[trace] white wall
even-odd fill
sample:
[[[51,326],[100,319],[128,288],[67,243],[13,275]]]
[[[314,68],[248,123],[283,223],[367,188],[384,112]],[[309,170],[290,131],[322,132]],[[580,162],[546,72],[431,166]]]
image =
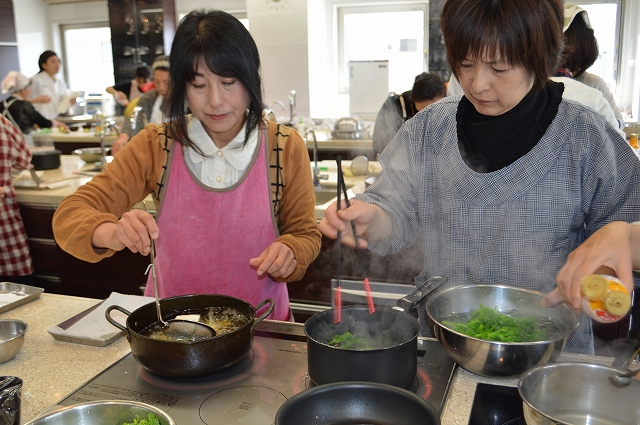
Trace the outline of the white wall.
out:
[[[108,22],[108,1],[91,1],[69,4],[47,5],[44,0],[19,0],[13,2],[18,42],[18,49],[20,65],[20,71],[24,74],[30,76],[38,72],[38,57],[44,50],[52,50],[61,55],[60,32],[60,25],[65,24],[85,22]]]

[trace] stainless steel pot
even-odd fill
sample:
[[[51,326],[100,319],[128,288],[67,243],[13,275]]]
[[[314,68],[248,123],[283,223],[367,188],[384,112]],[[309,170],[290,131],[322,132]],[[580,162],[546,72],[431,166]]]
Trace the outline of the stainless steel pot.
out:
[[[362,120],[358,117],[344,117],[339,119],[336,123],[332,132],[332,137],[335,139],[364,139],[364,124]]]
[[[527,425],[580,425],[584,424],[595,425],[613,424],[618,425],[640,425],[640,381],[633,379],[629,386],[622,388],[617,388],[609,382],[608,378],[623,372],[620,370],[605,366],[583,363],[556,363],[539,366],[524,373],[519,381],[518,389],[523,402],[523,411]]]
[[[545,364],[556,359],[565,345],[567,338],[578,326],[578,314],[564,302],[549,308],[542,307],[541,301],[545,294],[536,291],[505,285],[478,284],[454,287],[441,291],[430,298],[426,304],[426,312],[432,321],[436,337],[449,357],[462,367],[476,374],[496,378],[515,378],[535,366]],[[546,340],[532,342],[512,343],[489,341],[471,337],[455,331],[443,325],[442,321],[451,321],[453,315],[468,313],[478,309],[482,305],[491,308],[495,307],[502,313],[516,312],[520,315],[533,315],[539,317],[540,321],[548,324]]]
[[[640,425],[640,381],[634,378],[629,379],[627,386],[616,385],[615,377],[625,372],[628,364],[638,353],[637,349],[640,336],[640,330],[633,337],[625,342],[611,366],[582,363],[553,363],[536,367],[528,371],[521,376],[518,383],[518,390],[523,402],[523,412],[527,425],[606,425],[610,424],[621,425]]]

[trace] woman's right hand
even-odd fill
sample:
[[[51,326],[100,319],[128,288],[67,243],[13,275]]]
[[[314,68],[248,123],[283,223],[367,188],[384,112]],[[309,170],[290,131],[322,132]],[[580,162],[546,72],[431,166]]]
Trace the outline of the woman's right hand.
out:
[[[360,247],[367,248],[369,240],[380,240],[389,236],[391,232],[391,222],[389,217],[378,205],[370,204],[356,200],[352,200],[349,208],[343,209],[339,209],[336,201],[325,210],[324,217],[319,224],[318,227],[322,234],[332,239],[336,239],[340,231],[342,243],[349,246],[355,247],[355,241],[350,221],[354,221],[359,241]]]
[[[151,248],[151,238],[156,239],[160,232],[153,216],[147,212],[140,210],[133,210],[124,214],[117,224],[113,223],[104,223],[97,227],[92,236],[92,246],[100,248],[106,248],[119,251],[126,247],[136,254],[138,252],[144,255],[149,255]]]

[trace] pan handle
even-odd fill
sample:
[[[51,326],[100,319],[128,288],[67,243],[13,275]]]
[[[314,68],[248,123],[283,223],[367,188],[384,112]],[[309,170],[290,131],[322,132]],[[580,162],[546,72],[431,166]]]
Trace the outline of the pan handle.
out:
[[[268,303],[269,303],[269,308],[260,316],[254,319],[254,321],[252,325],[252,331],[258,323],[259,323],[272,313],[272,312],[274,308],[274,302],[272,298],[267,298],[256,306],[255,305],[255,310],[256,312]]]
[[[128,341],[130,341],[130,335],[128,329],[123,326],[111,317],[110,313],[114,310],[117,310],[129,317],[132,313],[122,307],[117,305],[112,305],[107,308],[105,312],[105,316],[108,322],[119,329],[125,332]]]
[[[611,367],[621,370],[627,370],[631,363],[638,354],[638,349],[640,349],[640,328],[631,334],[628,339],[623,341],[620,349],[616,349],[617,353],[611,365]]]
[[[392,308],[399,311],[408,313],[415,308],[417,304],[423,300],[427,296],[436,290],[443,284],[448,281],[448,278],[443,276],[436,275],[430,277],[427,281],[412,292],[404,297],[400,298]]]

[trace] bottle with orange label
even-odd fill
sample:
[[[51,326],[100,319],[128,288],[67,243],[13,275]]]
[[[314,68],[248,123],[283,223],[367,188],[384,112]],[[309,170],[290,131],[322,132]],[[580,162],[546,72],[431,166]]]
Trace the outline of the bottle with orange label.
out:
[[[593,274],[584,277],[582,280],[583,305],[583,311],[589,315],[592,319],[602,323],[610,323],[615,322],[623,318],[629,311],[631,304],[631,298],[629,293],[620,280],[613,276],[601,274]]]
[[[638,149],[639,148],[638,141],[638,134],[634,133],[632,133],[631,135],[630,133],[629,142],[630,146],[634,149]]]

